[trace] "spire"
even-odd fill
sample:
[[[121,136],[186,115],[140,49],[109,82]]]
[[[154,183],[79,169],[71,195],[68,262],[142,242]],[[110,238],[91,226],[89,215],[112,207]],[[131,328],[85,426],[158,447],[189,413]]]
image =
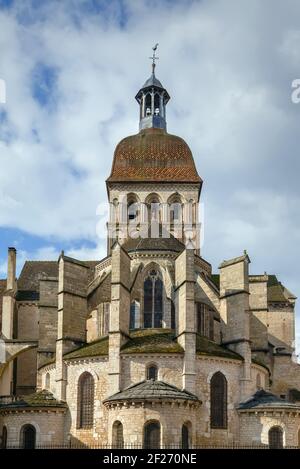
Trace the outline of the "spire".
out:
[[[157,128],[166,130],[166,105],[170,98],[169,94],[164,88],[160,81],[156,78],[155,73],[156,62],[159,58],[156,54],[158,43],[152,48],[153,52],[152,57],[148,57],[152,60],[152,74],[144,84],[137,94],[136,99],[140,106],[140,122],[139,126],[140,130],[148,128]]]
[[[153,52],[153,53],[152,57],[149,57],[150,60],[152,60],[152,75],[156,76],[155,75],[156,60],[157,60],[160,58],[156,56],[156,51],[158,47],[159,44],[157,42],[156,45],[152,48]]]

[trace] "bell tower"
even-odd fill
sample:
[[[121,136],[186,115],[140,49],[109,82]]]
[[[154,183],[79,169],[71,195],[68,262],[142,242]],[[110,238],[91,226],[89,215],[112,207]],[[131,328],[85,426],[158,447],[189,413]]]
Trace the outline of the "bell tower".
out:
[[[139,130],[151,128],[164,129],[165,131],[167,126],[166,121],[166,105],[170,99],[169,95],[155,75],[156,60],[158,60],[156,53],[158,45],[157,43],[153,48],[153,54],[150,58],[152,61],[152,73],[141,89],[139,91],[135,97],[140,107],[140,117]]]

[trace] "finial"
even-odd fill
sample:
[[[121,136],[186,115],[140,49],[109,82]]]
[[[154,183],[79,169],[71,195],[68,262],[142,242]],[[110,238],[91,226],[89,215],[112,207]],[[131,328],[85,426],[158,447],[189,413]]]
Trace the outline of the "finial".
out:
[[[148,58],[152,60],[152,73],[154,76],[155,72],[155,69],[156,63],[154,62],[160,58],[156,56],[156,51],[159,44],[157,42],[153,48],[152,47],[153,53],[152,57],[150,57]]]

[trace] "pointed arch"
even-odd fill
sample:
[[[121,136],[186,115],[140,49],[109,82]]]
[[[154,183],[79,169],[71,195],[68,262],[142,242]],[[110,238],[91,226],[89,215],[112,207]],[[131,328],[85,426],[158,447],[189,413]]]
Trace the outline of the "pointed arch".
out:
[[[144,328],[161,328],[163,324],[164,296],[164,285],[162,280],[161,275],[160,269],[154,267],[151,269],[147,269],[147,273],[144,279],[143,288],[144,310]]]
[[[227,429],[227,381],[225,376],[220,372],[216,372],[212,377],[210,383],[210,420],[211,428]]]

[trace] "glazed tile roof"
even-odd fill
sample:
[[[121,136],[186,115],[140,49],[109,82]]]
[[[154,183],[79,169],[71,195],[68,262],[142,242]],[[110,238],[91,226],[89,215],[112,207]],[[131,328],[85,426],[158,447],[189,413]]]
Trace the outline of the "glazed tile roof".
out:
[[[279,407],[283,409],[286,408],[291,410],[299,408],[298,406],[279,397],[271,393],[264,390],[259,390],[249,399],[241,403],[238,408],[239,410],[272,408],[277,408]]]
[[[193,394],[185,390],[181,390],[178,388],[162,381],[149,380],[145,380],[137,384],[135,384],[122,391],[115,394],[104,401],[105,402],[123,401],[138,400],[149,400],[153,399],[164,400],[162,399],[189,400],[199,402],[199,399]]]
[[[64,402],[56,400],[53,395],[53,394],[45,390],[44,390],[28,395],[19,397],[11,402],[4,404],[0,404],[0,409],[14,409],[30,407],[34,407],[38,408],[43,407],[55,407],[55,408],[59,407],[63,408],[67,406]]]
[[[152,128],[142,130],[137,134],[125,138],[116,146],[111,175],[106,182],[147,182],[152,181],[197,183],[201,183],[202,181],[197,172],[191,151],[187,144],[182,138],[172,135],[161,129]]]

